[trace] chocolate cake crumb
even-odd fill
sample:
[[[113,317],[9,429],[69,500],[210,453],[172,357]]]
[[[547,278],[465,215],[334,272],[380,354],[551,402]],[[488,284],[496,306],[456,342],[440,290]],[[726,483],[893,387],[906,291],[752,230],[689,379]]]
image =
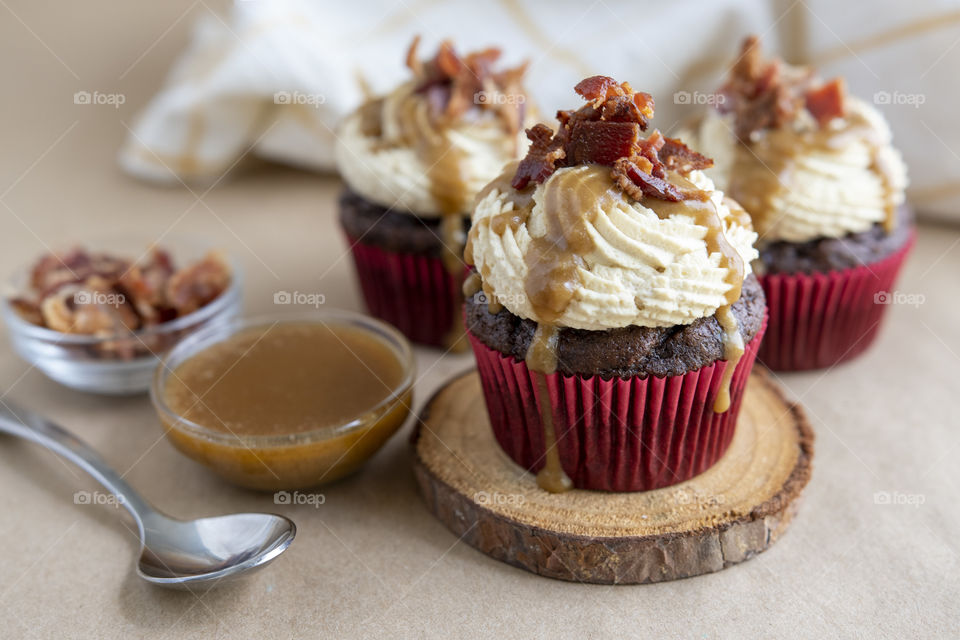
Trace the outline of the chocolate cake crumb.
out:
[[[366,245],[373,245],[388,251],[398,253],[411,253],[438,257],[442,256],[442,235],[440,218],[420,218],[408,212],[389,209],[369,201],[346,187],[339,199],[341,224],[349,237]],[[464,232],[468,232],[470,225],[469,216],[464,216]]]
[[[901,205],[897,212],[897,225],[891,233],[886,232],[882,223],[878,223],[865,232],[851,234],[838,238],[820,238],[801,243],[781,241],[768,244],[759,250],[760,256],[754,267],[758,274],[781,274],[825,272],[843,270],[877,262],[895,253],[905,245],[912,233],[914,214],[908,205]]]
[[[564,328],[560,330],[557,348],[558,370],[565,375],[600,376],[606,379],[619,378],[681,375],[724,358],[723,330],[714,316],[699,319],[690,324],[670,327],[647,327],[635,326],[599,331]],[[493,315],[481,293],[467,298],[465,303],[467,328],[485,345],[518,360],[524,359],[537,325],[534,321],[521,318],[504,309]],[[748,342],[759,332],[766,310],[764,294],[755,276],[751,275],[744,280],[741,298],[731,307],[744,340]]]

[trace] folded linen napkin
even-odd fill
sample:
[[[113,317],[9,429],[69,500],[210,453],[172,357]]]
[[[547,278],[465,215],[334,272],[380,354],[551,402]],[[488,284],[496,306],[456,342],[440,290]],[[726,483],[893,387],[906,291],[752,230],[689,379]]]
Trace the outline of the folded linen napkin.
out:
[[[164,86],[136,122],[119,156],[127,172],[150,181],[212,181],[234,167],[247,152],[263,158],[319,171],[333,171],[333,145],[338,120],[363,100],[365,84],[374,92],[387,91],[404,77],[403,54],[414,34],[423,35],[422,51],[431,51],[438,41],[450,37],[461,51],[494,45],[503,48],[507,63],[530,59],[527,86],[546,115],[572,99],[569,88],[585,76],[600,73],[622,79],[657,96],[657,126],[674,130],[708,104],[744,34],[761,34],[766,52],[782,54],[788,61],[819,65],[822,76],[846,75],[851,92],[875,103],[888,118],[911,172],[908,197],[925,215],[960,222],[960,129],[952,118],[960,90],[953,77],[960,59],[960,11],[930,0],[903,3],[884,0],[872,3],[869,22],[845,3],[820,0],[791,3],[774,0],[691,0],[673,3],[601,0],[591,3],[560,3],[548,0],[504,0],[488,2],[367,0],[361,3],[332,3],[321,0],[237,0],[227,15],[204,14],[195,27],[192,42],[174,66]]]

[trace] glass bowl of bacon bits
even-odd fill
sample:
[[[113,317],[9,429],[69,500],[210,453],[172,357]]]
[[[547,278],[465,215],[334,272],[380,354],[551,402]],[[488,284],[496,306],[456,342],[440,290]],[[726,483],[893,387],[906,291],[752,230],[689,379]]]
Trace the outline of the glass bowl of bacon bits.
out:
[[[44,255],[12,277],[2,298],[2,311],[13,346],[20,356],[54,380],[72,389],[105,394],[133,394],[147,391],[161,356],[183,337],[203,327],[238,317],[242,303],[240,271],[223,253],[185,238],[158,245],[113,241],[98,243],[96,247],[80,245]]]

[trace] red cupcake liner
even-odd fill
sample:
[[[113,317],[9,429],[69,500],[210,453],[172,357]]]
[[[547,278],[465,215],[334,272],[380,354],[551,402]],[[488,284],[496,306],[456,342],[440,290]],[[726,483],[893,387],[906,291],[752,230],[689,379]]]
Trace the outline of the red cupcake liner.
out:
[[[888,304],[884,303],[883,294],[890,292],[915,239],[913,234],[902,248],[890,256],[877,262],[845,270],[810,274],[781,274],[760,276],[759,280],[765,293],[769,312],[769,329],[758,356],[761,363],[771,369],[782,371],[793,371],[826,368],[861,354],[872,344],[879,332]]]
[[[455,306],[459,307],[459,292],[463,280],[452,277],[440,258],[421,254],[389,252],[375,245],[369,245],[347,236],[367,309],[371,314],[393,325],[411,341],[426,345],[444,347],[449,333],[454,326]]]
[[[545,376],[561,465],[576,488],[609,491],[646,491],[683,482],[707,470],[723,455],[732,439],[744,389],[766,326],[766,319],[760,331],[747,346],[731,381],[731,406],[724,414],[712,411],[727,362],[723,360],[679,376],[618,379],[603,380],[600,376],[567,376],[557,373]],[[494,434],[502,449],[517,463],[532,472],[540,471],[545,461],[544,433],[539,410],[539,394],[536,379],[525,363],[503,355],[467,332],[476,357],[486,404]]]

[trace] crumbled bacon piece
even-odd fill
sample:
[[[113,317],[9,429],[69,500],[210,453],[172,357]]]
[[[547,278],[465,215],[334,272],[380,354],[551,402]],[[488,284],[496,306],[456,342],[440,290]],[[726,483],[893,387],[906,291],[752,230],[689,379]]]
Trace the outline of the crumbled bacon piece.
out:
[[[497,105],[496,113],[500,118],[507,130],[513,134],[518,133],[526,119],[527,107],[523,80],[530,61],[524,61],[518,66],[491,73],[490,80],[485,83],[492,88],[496,95],[506,96],[502,104]]]
[[[418,35],[413,41],[406,56],[406,64],[413,74],[416,82],[415,90],[426,96],[431,117],[437,120],[454,120],[474,108],[492,110],[500,116],[512,134],[518,133],[522,125],[525,112],[525,91],[522,85],[522,80],[527,64],[499,71],[492,69],[502,53],[498,48],[490,48],[471,53],[463,57],[456,53],[450,41],[442,41],[433,59],[423,62],[416,56],[420,40]]]
[[[405,60],[406,65],[416,77],[420,77],[424,75],[424,71],[423,64],[419,57],[417,57],[417,52],[421,39],[420,35],[415,35],[413,40],[408,48]]]
[[[133,265],[118,277],[117,286],[130,302],[143,320],[144,324],[150,325],[166,321],[176,316],[176,311],[170,307],[166,300],[164,287],[175,271],[170,255],[164,250],[154,246],[148,258]]]
[[[605,165],[612,165],[618,158],[630,156],[640,141],[641,130],[637,123],[627,122],[578,121],[571,127],[568,157],[571,165],[589,163]]]
[[[654,102],[650,94],[642,92],[635,92],[627,82],[619,83],[612,78],[605,76],[593,76],[583,80],[575,86],[575,91],[590,102],[590,107],[600,110],[600,116],[603,121],[614,122],[630,122],[639,124],[641,130],[646,130],[648,123],[654,112]]]
[[[835,117],[843,116],[845,85],[838,79],[821,86],[815,86],[816,80],[811,70],[804,71],[792,68],[786,68],[780,59],[765,61],[762,57],[757,36],[749,36],[743,42],[740,56],[732,68],[727,81],[718,94],[724,98],[717,107],[720,113],[734,113],[734,132],[741,141],[750,142],[756,133],[765,129],[779,128],[792,120],[800,110],[807,109],[822,127]]]
[[[198,262],[173,274],[167,282],[165,292],[167,303],[181,315],[190,313],[213,301],[229,285],[230,275],[229,266],[219,253],[211,252]]]
[[[648,196],[665,201],[676,202],[684,200],[699,200],[704,201],[709,199],[709,193],[701,190],[684,188],[673,184],[664,177],[655,176],[652,171],[646,169],[640,164],[648,164],[652,167],[656,165],[641,156],[641,160],[647,160],[647,163],[638,163],[635,158],[621,158],[613,165],[612,176],[617,185],[626,193],[635,200],[642,200],[644,196]]]
[[[842,78],[835,78],[830,82],[809,90],[805,95],[805,104],[807,109],[814,117],[818,123],[822,127],[829,123],[832,119],[843,116],[845,109],[845,83]]]
[[[688,173],[693,170],[701,170],[710,168],[715,163],[712,159],[692,150],[680,140],[671,138],[665,138],[665,142],[659,153],[659,158],[664,164],[668,170],[673,170],[682,173]]]
[[[562,146],[562,140],[558,137],[554,137],[551,129],[543,124],[538,124],[531,128],[526,130],[526,134],[531,143],[528,153],[519,164],[517,171],[511,183],[514,188],[520,190],[526,188],[531,181],[538,183],[544,180],[555,171],[558,162],[565,158],[565,152]]]
[[[664,177],[665,173],[665,167],[661,161],[659,155],[664,145],[666,140],[659,130],[655,130],[645,139],[640,142],[633,156],[638,156],[646,159],[651,163],[651,167],[648,172],[659,177]]]
[[[454,51],[450,41],[443,41],[440,45],[434,61],[437,70],[442,77],[455,78],[461,71],[464,65]]]
[[[574,88],[575,92],[594,104],[591,106],[598,107],[608,99],[615,96],[624,96],[626,93],[623,86],[610,77],[597,75],[586,78],[578,83]]]
[[[656,177],[647,168],[642,168],[633,160],[629,158],[621,158],[615,163],[611,174],[616,184],[627,194],[635,200],[642,200],[646,195],[663,200],[676,202],[681,200],[680,194],[673,185],[664,179]],[[646,164],[653,166],[648,160]]]
[[[21,297],[9,299],[10,307],[24,320],[32,324],[43,325],[43,317],[40,309],[38,303],[33,300]]]
[[[74,248],[59,255],[51,254],[44,256],[31,270],[30,283],[32,288],[40,292],[52,292],[64,284],[69,283],[80,282],[94,275],[113,277],[121,273],[129,267],[129,262],[104,254],[92,254],[80,248]]]
[[[518,166],[512,184],[517,189],[524,189],[531,182],[543,182],[558,168],[580,164],[611,165],[613,178],[622,190],[638,200],[648,196],[670,201],[705,198],[705,193],[699,190],[679,187],[668,180],[667,171],[673,171],[684,175],[693,170],[711,166],[713,161],[691,150],[679,140],[665,138],[657,129],[645,138],[641,136],[654,112],[654,103],[649,94],[633,91],[628,83],[619,83],[607,76],[593,76],[578,83],[574,89],[589,103],[575,111],[558,111],[557,116],[560,126],[556,134],[543,124],[526,131],[532,143],[527,155]]]
[[[721,113],[733,113],[735,134],[743,141],[749,141],[754,133],[763,129],[779,127],[793,117],[799,106],[788,85],[783,82],[781,61],[777,59],[767,62],[763,60],[759,45],[759,39],[755,36],[748,36],[742,44],[740,56],[732,68],[728,80],[719,93],[724,99],[717,105]]]
[[[583,80],[574,87],[575,91],[590,102],[595,109],[612,102],[617,104],[630,103],[642,115],[646,118],[652,118],[654,110],[654,103],[652,98],[649,94],[642,92],[635,92],[628,82],[619,83],[612,78],[605,76],[592,76]],[[626,97],[626,101],[619,99]]]
[[[100,276],[94,275],[79,283],[71,283],[64,286],[42,300],[40,309],[44,324],[49,328],[59,332],[75,334],[108,335],[134,330],[140,327],[140,318],[124,298],[118,295],[111,282]]]

